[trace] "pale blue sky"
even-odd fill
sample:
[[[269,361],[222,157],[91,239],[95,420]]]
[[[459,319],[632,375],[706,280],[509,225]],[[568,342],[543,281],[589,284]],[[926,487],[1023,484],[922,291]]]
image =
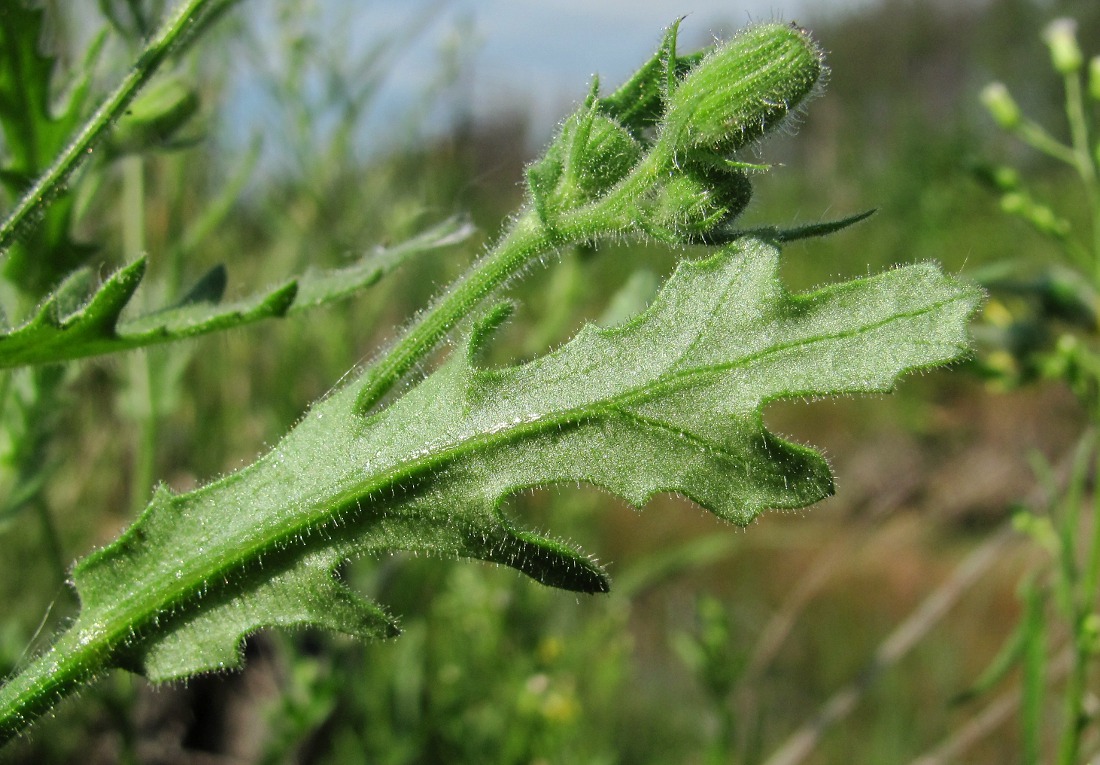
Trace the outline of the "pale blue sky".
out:
[[[777,19],[804,22],[867,4],[867,0],[622,0],[555,0],[546,2],[510,0],[466,0],[365,3],[360,6],[364,17],[370,14],[376,23],[381,14],[396,28],[427,6],[438,5],[439,11],[429,30],[403,60],[407,67],[404,77],[426,81],[437,71],[438,56],[432,56],[460,24],[464,35],[473,34],[468,53],[472,94],[476,111],[527,101],[530,107],[552,111],[584,95],[586,84],[596,72],[608,88],[619,83],[653,52],[665,27],[680,16],[687,16],[682,27],[683,40],[692,45],[708,43],[715,35],[754,21]]]
[[[562,117],[584,97],[593,74],[599,74],[605,92],[623,81],[656,50],[664,28],[680,16],[687,16],[680,29],[683,47],[695,48],[752,21],[780,20],[807,23],[872,2],[868,0],[439,0],[300,0],[299,8],[312,9],[313,29],[324,39],[327,57],[347,67],[379,40],[402,34],[420,19],[421,29],[391,62],[385,85],[375,99],[374,117],[364,127],[363,150],[383,148],[394,133],[391,115],[407,114],[441,76],[449,50],[455,53],[462,74],[457,86],[420,118],[420,124],[440,129],[460,111],[475,119],[488,119],[503,109],[530,112],[534,141],[543,140]],[[277,106],[268,101],[247,67],[242,67],[227,102],[233,143],[247,142],[246,134],[276,126],[281,118]],[[280,3],[252,3],[248,16],[273,68],[278,69],[287,47],[274,18]]]

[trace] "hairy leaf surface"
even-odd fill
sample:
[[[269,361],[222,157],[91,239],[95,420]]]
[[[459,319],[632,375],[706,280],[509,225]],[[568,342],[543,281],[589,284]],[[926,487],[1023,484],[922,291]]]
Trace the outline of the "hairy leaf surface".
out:
[[[747,524],[765,509],[802,507],[832,492],[831,474],[822,456],[766,431],[761,408],[774,399],[888,390],[901,372],[954,360],[967,350],[965,325],[981,294],[927,265],[913,266],[799,295],[785,293],[777,277],[778,249],[749,238],[701,262],[682,264],[645,312],[616,329],[587,328],[561,349],[524,365],[484,369],[475,362],[484,329],[438,370],[382,411],[363,416],[354,405],[365,375],[318,404],[277,447],[254,465],[185,496],[160,490],[142,517],[112,545],[88,558],[73,573],[84,609],[72,631],[82,643],[109,646],[110,661],[160,680],[238,664],[241,637],[264,626],[317,626],[363,636],[393,635],[396,624],[381,608],[352,594],[332,573],[341,560],[402,550],[482,559],[512,566],[547,584],[587,592],[607,590],[607,575],[592,559],[564,544],[516,528],[499,509],[503,499],[524,488],[582,481],[598,485],[639,507],[659,492],[677,492],[733,523]]]
[[[0,368],[62,361],[184,339],[306,309],[345,298],[373,284],[410,257],[464,240],[472,231],[470,224],[452,218],[397,246],[372,253],[342,269],[310,271],[271,290],[229,303],[220,302],[225,286],[225,272],[220,267],[208,273],[178,303],[129,320],[121,316],[145,275],[146,259],[138,260],[114,273],[87,299],[89,271],[76,271],[42,304],[31,321],[0,336]]]

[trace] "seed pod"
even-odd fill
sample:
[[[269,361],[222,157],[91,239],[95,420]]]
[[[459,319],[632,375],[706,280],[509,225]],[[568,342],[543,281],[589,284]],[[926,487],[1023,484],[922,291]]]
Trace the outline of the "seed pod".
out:
[[[703,59],[670,94],[661,137],[675,161],[702,152],[726,156],[770,132],[811,94],[825,70],[822,52],[804,30],[780,24],[765,24],[744,31]]]

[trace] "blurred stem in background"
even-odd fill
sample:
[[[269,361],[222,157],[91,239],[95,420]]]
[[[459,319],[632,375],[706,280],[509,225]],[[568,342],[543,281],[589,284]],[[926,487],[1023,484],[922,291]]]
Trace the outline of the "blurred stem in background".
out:
[[[1081,763],[1083,735],[1097,727],[1095,713],[1088,710],[1089,680],[1100,643],[1100,615],[1096,612],[1100,590],[1100,493],[1094,487],[1100,468],[1097,433],[1100,428],[1100,337],[1097,323],[1100,312],[1100,151],[1095,118],[1100,97],[1100,56],[1087,63],[1076,38],[1076,22],[1063,17],[1050,23],[1042,33],[1054,71],[1061,77],[1069,138],[1065,143],[1023,113],[1005,85],[995,82],[984,89],[980,98],[997,124],[1022,142],[1071,168],[1078,178],[1085,206],[1085,234],[1077,236],[1077,226],[1030,190],[1015,170],[1006,166],[979,166],[979,177],[999,195],[1003,212],[1022,220],[1059,246],[1062,262],[1044,266],[1016,261],[978,274],[994,296],[986,316],[982,369],[1000,384],[1014,386],[1034,378],[1065,382],[1075,393],[1087,419],[1067,478],[1063,479],[1038,455],[1035,466],[1050,499],[1046,513],[1021,510],[1015,524],[1050,555],[1049,569],[1022,589],[1026,612],[1017,635],[1007,644],[1024,668],[1022,716],[1025,763],[1045,762],[1043,741],[1046,679],[1054,642],[1064,633],[1051,630],[1057,615],[1069,644],[1070,666],[1062,693],[1061,732],[1056,748],[1058,765]],[[1015,662],[1000,660],[1001,675]]]

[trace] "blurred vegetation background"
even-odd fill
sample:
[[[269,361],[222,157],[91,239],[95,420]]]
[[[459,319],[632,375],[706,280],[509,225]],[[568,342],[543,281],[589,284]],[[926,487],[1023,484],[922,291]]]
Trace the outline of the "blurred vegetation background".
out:
[[[1042,503],[1029,462],[1036,452],[1057,466],[1076,437],[1082,417],[1071,394],[1057,386],[995,387],[972,366],[907,380],[894,396],[871,400],[785,404],[766,413],[772,429],[826,449],[838,476],[838,496],[803,513],[769,515],[746,531],[728,527],[679,498],[661,498],[638,513],[589,488],[557,488],[515,498],[508,508],[520,522],[570,537],[609,562],[617,581],[609,597],[584,598],[539,587],[513,572],[462,561],[394,559],[354,562],[344,574],[400,614],[405,632],[397,641],[367,645],[315,633],[264,633],[249,640],[247,670],[159,689],[124,674],[109,677],[0,755],[2,762],[165,763],[764,763],[801,727],[837,710],[802,762],[913,762],[971,725],[1013,678],[975,701],[955,702],[991,661],[1020,615],[1016,587],[1043,553],[1023,538],[1004,543],[979,578],[959,583],[959,565],[1000,533],[1019,502]],[[63,435],[42,458],[51,470],[43,494],[53,525],[28,512],[4,518],[0,527],[0,674],[19,664],[77,607],[64,584],[67,563],[112,539],[148,500],[151,478],[186,490],[245,464],[273,442],[353,365],[368,360],[425,301],[470,262],[522,201],[521,173],[547,135],[526,116],[540,92],[490,123],[470,120],[462,106],[463,58],[442,56],[437,79],[393,126],[383,154],[363,145],[359,130],[402,42],[379,39],[362,59],[342,57],[314,4],[278,0],[274,29],[245,24],[246,4],[219,21],[175,72],[202,90],[202,125],[189,140],[140,157],[143,235],[153,280],[169,295],[222,261],[230,265],[230,297],[314,266],[334,266],[378,244],[399,241],[454,213],[468,213],[479,229],[474,241],[415,260],[359,298],[309,315],[124,357],[85,361],[70,371]],[[791,132],[767,144],[763,160],[778,165],[759,179],[745,225],[808,223],[878,208],[872,220],[826,239],[787,247],[785,277],[793,289],[929,258],[961,274],[1007,259],[1052,260],[1047,241],[1001,213],[971,171],[977,161],[1006,158],[1026,169],[1061,211],[1086,213],[1061,171],[1000,137],[978,103],[978,91],[991,79],[1005,80],[1023,107],[1057,133],[1065,132],[1059,82],[1037,33],[1054,16],[1074,16],[1085,52],[1100,52],[1100,6],[1092,0],[885,0],[844,15],[800,18],[828,52],[830,83]],[[530,358],[615,308],[608,299],[629,282],[644,296],[682,255],[657,246],[568,252],[513,288],[523,307],[497,344],[497,362]],[[256,140],[284,161],[258,164],[248,141],[226,141],[224,86],[241,60],[257,65],[280,112]],[[85,200],[80,235],[98,246],[103,273],[129,259],[121,172]],[[1019,763],[1019,725],[1012,709],[969,744],[959,762]],[[75,67],[77,27],[101,16],[50,2],[53,48]],[[141,31],[131,8],[164,5],[111,3],[132,42],[113,42],[100,75],[108,84],[133,53]],[[447,133],[425,129],[425,113],[443,103],[457,116]],[[207,231],[194,225],[218,198],[228,206]],[[943,592],[950,596],[942,613],[921,607]],[[911,646],[898,625],[918,631]],[[743,20],[731,6],[730,31]]]

